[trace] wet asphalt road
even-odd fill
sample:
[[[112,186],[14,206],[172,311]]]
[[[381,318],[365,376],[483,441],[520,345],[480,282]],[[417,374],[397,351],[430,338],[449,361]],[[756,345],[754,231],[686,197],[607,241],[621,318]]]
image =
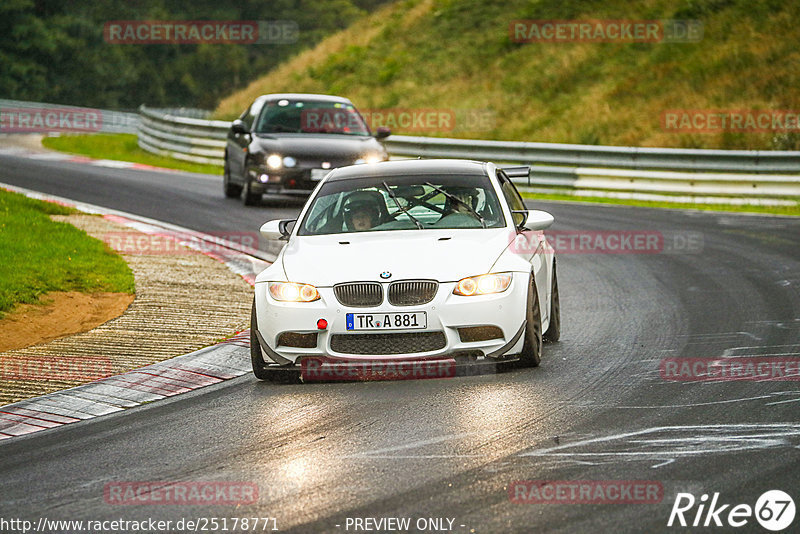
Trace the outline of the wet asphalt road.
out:
[[[690,237],[693,249],[650,254],[561,254],[558,259],[563,329],[561,342],[545,346],[541,368],[435,380],[291,385],[273,385],[245,376],[166,401],[0,443],[0,518],[87,520],[208,518],[273,517],[282,532],[368,532],[353,529],[354,518],[411,518],[410,532],[653,532],[702,530],[666,527],[677,493],[719,495],[719,504],[753,504],[764,491],[780,488],[800,503],[800,387],[793,381],[674,382],[663,379],[658,369],[663,358],[756,357],[797,356],[800,351],[800,219],[556,203],[532,202],[531,206],[550,211],[556,217],[555,231],[659,231],[671,249]],[[297,214],[303,202],[279,199],[251,209],[222,196],[220,177],[121,170],[30,160],[0,155],[0,182],[139,214],[202,231],[255,231],[265,220]],[[244,506],[120,506],[104,502],[104,485],[121,481],[244,481],[259,486],[258,503]],[[580,481],[649,481],[664,490],[655,504],[517,503],[509,498],[518,480]],[[719,532],[766,532],[752,516],[743,527],[710,529]],[[442,528],[415,529],[418,519],[445,518]],[[685,514],[693,522],[697,505]],[[798,517],[787,532],[800,529]]]

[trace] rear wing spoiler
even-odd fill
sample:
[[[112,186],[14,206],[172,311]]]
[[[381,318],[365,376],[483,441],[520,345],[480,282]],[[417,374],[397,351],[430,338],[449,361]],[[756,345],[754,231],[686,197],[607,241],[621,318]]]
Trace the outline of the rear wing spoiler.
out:
[[[503,170],[508,176],[512,181],[516,178],[521,178],[528,179],[530,172],[530,166],[526,165],[522,166],[498,165],[498,168]]]

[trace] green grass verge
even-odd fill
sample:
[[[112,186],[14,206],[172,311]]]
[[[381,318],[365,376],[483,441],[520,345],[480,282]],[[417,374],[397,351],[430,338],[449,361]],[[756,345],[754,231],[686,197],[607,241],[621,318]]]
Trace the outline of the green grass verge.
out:
[[[520,192],[524,198],[535,200],[547,200],[597,203],[613,205],[621,205],[656,208],[681,209],[688,209],[748,213],[757,213],[790,216],[800,216],[800,203],[793,206],[772,206],[692,203],[661,201],[653,201],[599,197],[587,197],[562,194],[543,194],[528,192]]]
[[[99,159],[106,159],[138,163],[190,172],[222,175],[222,166],[191,163],[168,157],[152,154],[140,148],[137,143],[137,136],[133,134],[91,134],[89,135],[66,135],[55,137],[43,137],[42,144],[47,148],[73,154],[77,154]]]
[[[100,240],[93,238],[70,224],[52,221],[48,215],[76,214],[75,210],[52,203],[35,200],[16,193],[0,190],[0,318],[18,303],[37,303],[40,295],[50,291],[111,292],[134,293],[134,278],[131,270],[123,259]]]

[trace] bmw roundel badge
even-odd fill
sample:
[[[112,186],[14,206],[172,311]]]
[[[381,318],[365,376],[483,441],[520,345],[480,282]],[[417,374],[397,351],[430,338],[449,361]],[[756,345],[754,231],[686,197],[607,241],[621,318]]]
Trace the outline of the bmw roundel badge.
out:
[[[389,279],[392,275],[392,273],[387,271],[385,271],[380,274],[380,278],[385,279]]]

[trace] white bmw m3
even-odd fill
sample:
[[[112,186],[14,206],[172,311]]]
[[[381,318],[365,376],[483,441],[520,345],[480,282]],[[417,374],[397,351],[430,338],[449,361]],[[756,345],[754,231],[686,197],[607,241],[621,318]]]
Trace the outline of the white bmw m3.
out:
[[[404,160],[336,168],[321,180],[296,220],[272,220],[261,227],[263,237],[288,241],[273,264],[257,276],[251,322],[251,354],[254,374],[260,379],[276,380],[287,371],[299,372],[305,358],[327,359],[341,362],[447,360],[458,362],[518,361],[526,366],[539,366],[543,340],[557,341],[561,332],[555,254],[542,233],[554,220],[547,212],[526,209],[520,195],[506,173],[491,163],[459,160]]]

